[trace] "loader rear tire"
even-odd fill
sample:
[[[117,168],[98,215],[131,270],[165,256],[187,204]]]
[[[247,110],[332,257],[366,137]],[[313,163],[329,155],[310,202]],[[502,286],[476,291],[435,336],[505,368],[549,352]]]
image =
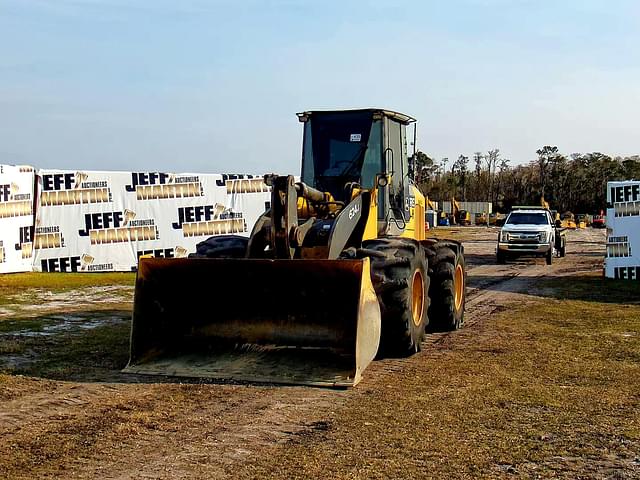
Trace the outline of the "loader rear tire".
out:
[[[360,258],[369,257],[371,261],[371,273],[372,281],[380,306],[382,318],[381,342],[378,356],[393,356],[404,357],[420,351],[426,327],[428,323],[429,288],[428,264],[423,247],[416,240],[394,237],[371,240],[363,242],[362,248],[353,253],[352,257]]]
[[[248,238],[235,235],[221,235],[211,237],[197,244],[196,249],[196,253],[188,255],[191,258],[244,258],[247,250],[248,242]]]
[[[466,298],[466,273],[464,257],[459,250],[444,243],[435,245],[435,256],[431,258],[429,267],[432,277],[429,292],[431,303],[428,314],[431,321],[429,331],[452,331],[462,327],[464,320],[464,313]]]

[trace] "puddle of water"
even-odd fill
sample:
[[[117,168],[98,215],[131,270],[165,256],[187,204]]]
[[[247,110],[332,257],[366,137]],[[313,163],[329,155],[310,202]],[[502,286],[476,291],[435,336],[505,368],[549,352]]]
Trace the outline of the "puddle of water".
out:
[[[56,321],[56,323],[43,326],[40,330],[32,330],[26,329],[0,334],[0,339],[5,338],[22,338],[26,339],[33,338],[52,338],[57,335],[65,334],[76,335],[80,334],[85,331],[108,325],[114,325],[129,321],[129,318],[118,316],[102,316],[98,318],[89,318],[85,316],[75,315],[54,315],[47,318]],[[0,369],[4,369],[19,370],[27,367],[36,361],[37,355],[34,351],[30,349],[22,353],[14,354],[0,355]]]
[[[86,316],[72,315],[54,315],[47,318],[59,323],[47,325],[38,330],[34,330],[26,329],[0,334],[0,337],[17,337],[32,338],[53,336],[59,334],[76,330],[90,330],[101,326],[119,324],[129,319],[117,316],[106,316],[98,318],[87,318]]]

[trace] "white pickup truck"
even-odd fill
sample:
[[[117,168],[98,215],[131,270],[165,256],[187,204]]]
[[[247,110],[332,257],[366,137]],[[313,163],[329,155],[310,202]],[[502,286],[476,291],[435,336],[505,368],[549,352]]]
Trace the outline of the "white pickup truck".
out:
[[[556,226],[549,210],[542,207],[514,207],[506,219],[498,237],[497,254],[497,263],[504,263],[509,258],[520,256],[544,256],[548,265],[550,265],[554,256],[565,256],[566,246],[566,238],[563,231]]]

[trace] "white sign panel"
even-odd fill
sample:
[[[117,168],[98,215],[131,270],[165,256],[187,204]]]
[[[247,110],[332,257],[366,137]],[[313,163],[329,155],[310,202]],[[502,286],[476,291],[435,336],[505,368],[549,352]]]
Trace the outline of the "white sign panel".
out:
[[[0,273],[19,272],[31,271],[33,255],[32,235],[33,231],[34,185],[34,168],[27,166],[18,166],[0,165]]]
[[[35,230],[36,251],[34,269],[38,271],[127,271],[135,269],[140,255],[152,255],[158,257],[185,257],[196,250],[196,244],[212,236],[230,234],[248,236],[255,222],[270,200],[270,191],[261,176],[156,172],[117,172],[42,170],[38,172],[39,204]]]
[[[607,188],[607,251],[605,261],[605,276],[611,278],[633,280],[640,280],[640,181],[623,181],[619,182],[609,182]]]

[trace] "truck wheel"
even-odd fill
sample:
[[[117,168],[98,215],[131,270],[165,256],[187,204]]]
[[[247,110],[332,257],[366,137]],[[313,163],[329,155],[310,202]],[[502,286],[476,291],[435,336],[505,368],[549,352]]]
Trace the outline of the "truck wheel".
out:
[[[430,330],[435,331],[451,331],[460,328],[464,321],[464,311],[466,299],[466,274],[464,257],[461,252],[443,242],[435,245],[435,256],[430,261],[431,282],[429,292],[431,303],[428,314],[431,321]]]
[[[498,249],[496,256],[497,264],[505,264],[506,262],[506,254],[503,252],[499,250]]]
[[[369,257],[371,261],[371,270],[372,282],[377,295],[381,310],[382,322],[381,345],[378,355],[393,356],[408,356],[420,350],[426,327],[428,323],[429,291],[429,279],[425,251],[417,241],[409,238],[381,238],[363,242],[362,248],[344,252],[342,257],[351,258]]]
[[[189,255],[190,258],[244,258],[247,250],[248,242],[248,238],[235,235],[222,235],[211,237],[197,244],[195,253]]]
[[[546,263],[547,265],[551,265],[552,264],[553,256],[553,248],[550,248],[546,254],[545,259],[546,257]]]

